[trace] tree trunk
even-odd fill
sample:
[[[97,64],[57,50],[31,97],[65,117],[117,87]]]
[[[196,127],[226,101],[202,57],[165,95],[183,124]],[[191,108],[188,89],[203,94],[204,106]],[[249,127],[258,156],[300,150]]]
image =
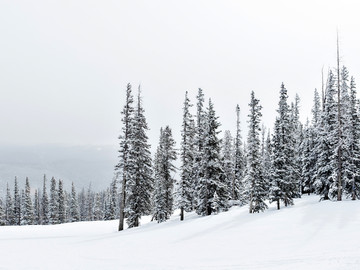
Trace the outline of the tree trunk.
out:
[[[120,211],[119,226],[118,231],[122,231],[124,228],[125,211],[124,213],[125,206],[125,199],[126,191],[125,193],[126,182],[126,178],[123,178],[122,185],[121,197],[120,204]]]
[[[181,221],[185,220],[184,219],[184,211],[183,207],[181,207],[180,218]]]
[[[277,210],[280,210],[280,201],[281,200],[277,199]]]

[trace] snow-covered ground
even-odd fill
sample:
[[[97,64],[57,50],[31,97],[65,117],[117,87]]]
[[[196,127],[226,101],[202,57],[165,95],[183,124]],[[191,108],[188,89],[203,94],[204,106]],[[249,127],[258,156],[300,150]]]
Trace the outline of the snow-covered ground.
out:
[[[0,227],[0,269],[118,269],[122,270],[145,269],[150,270],[173,269],[215,270],[236,269],[347,269],[360,269],[360,201],[326,202],[319,203],[316,195],[295,200],[295,206],[277,211],[273,205],[264,213],[249,215],[247,207],[234,207],[229,212],[207,217],[199,217],[194,214],[188,214],[183,222],[178,221],[178,216],[174,215],[170,221],[160,224],[149,222],[149,218],[143,218],[141,227],[117,233],[117,221],[103,222],[85,222],[48,226]]]

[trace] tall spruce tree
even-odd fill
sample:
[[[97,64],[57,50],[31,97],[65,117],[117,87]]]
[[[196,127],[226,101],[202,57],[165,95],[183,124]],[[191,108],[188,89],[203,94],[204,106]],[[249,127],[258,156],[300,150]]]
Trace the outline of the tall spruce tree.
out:
[[[15,177],[14,184],[14,208],[13,212],[14,218],[14,225],[21,225],[21,199],[20,197],[18,184],[17,177]]]
[[[33,223],[34,216],[33,207],[30,191],[30,187],[29,180],[30,179],[26,178],[25,190],[23,204],[23,215],[21,224],[24,225],[32,225]]]
[[[41,201],[41,224],[45,225],[49,224],[49,218],[50,220],[49,211],[49,200],[46,185],[47,178],[46,180],[46,175],[44,175],[43,184],[43,189]]]
[[[325,94],[324,108],[322,112],[319,126],[317,131],[318,135],[318,140],[315,151],[318,154],[316,166],[316,179],[314,183],[315,191],[317,194],[321,196],[321,200],[330,200],[330,195],[329,193],[331,184],[334,186],[337,178],[337,154],[336,148],[338,140],[337,119],[337,104],[335,100],[336,89],[335,88],[335,78],[333,73],[330,69]]]
[[[127,221],[129,228],[140,226],[140,219],[142,215],[150,214],[151,210],[151,196],[153,189],[152,164],[150,147],[146,133],[148,129],[140,94],[140,87],[137,102],[137,107],[134,114],[133,128],[134,132],[131,133],[128,159],[129,165],[128,172],[129,172],[126,184],[126,206],[125,211],[128,217]]]
[[[213,104],[210,99],[206,115],[206,125],[204,130],[203,153],[198,182],[198,202],[196,212],[200,215],[210,215],[215,210],[212,208],[215,192],[216,192],[220,204],[218,209],[225,211],[229,208],[228,202],[230,198],[230,194],[226,184],[227,181],[226,176],[221,165],[221,159],[220,155],[221,147],[221,142],[218,138],[219,128],[220,124],[214,110]]]
[[[231,197],[231,200],[235,195],[235,190],[239,190],[239,186],[234,186],[235,184],[235,169],[234,162],[235,156],[234,152],[233,139],[229,130],[226,130],[224,136],[222,143],[221,156],[222,166],[227,180],[226,185]]]
[[[171,174],[175,172],[175,167],[173,163],[176,159],[175,142],[172,136],[172,132],[168,125],[165,129],[161,129],[160,134],[160,139],[159,146],[157,150],[154,169],[155,171],[155,182],[154,211],[153,215],[155,220],[156,220],[160,223],[169,219],[173,211],[173,204],[174,180]]]
[[[0,226],[2,226],[6,225],[5,209],[3,208],[5,207],[3,202],[1,198],[0,199]]]
[[[33,224],[36,225],[40,225],[41,223],[41,205],[39,196],[39,192],[38,189],[35,189],[34,200],[34,215]]]
[[[347,104],[343,107],[347,108],[346,113],[345,125],[346,127],[345,131],[346,131],[344,140],[346,145],[347,152],[346,154],[347,160],[345,160],[347,166],[346,166],[344,171],[345,179],[344,188],[346,196],[351,198],[353,200],[360,199],[360,126],[359,109],[359,105],[356,96],[357,94],[355,81],[353,77],[351,77],[350,84],[350,93],[349,98]]]
[[[59,180],[58,185],[58,223],[61,224],[66,222],[66,201],[65,193],[63,187],[63,181],[61,180]]]
[[[80,221],[80,214],[79,209],[78,198],[77,196],[75,187],[73,181],[72,183],[71,193],[70,204],[70,222],[75,222]]]
[[[256,213],[262,211],[268,208],[265,201],[267,195],[266,192],[266,183],[264,178],[262,174],[261,157],[260,152],[260,130],[261,132],[260,123],[262,114],[261,113],[262,108],[259,102],[259,100],[255,98],[254,90],[251,93],[251,100],[249,104],[250,108],[249,120],[248,121],[249,125],[249,129],[247,141],[247,167],[245,179],[245,186],[244,195],[248,198],[249,204],[249,213]]]
[[[192,106],[188,97],[188,92],[186,92],[183,110],[183,119],[181,135],[181,175],[179,180],[177,183],[177,190],[176,194],[177,198],[177,204],[180,209],[180,220],[184,220],[184,211],[188,212],[194,209],[194,194],[193,190],[195,177],[194,172],[195,153],[194,149],[195,145],[194,139],[195,133],[195,128],[194,124],[193,117],[190,111],[191,106]]]
[[[206,119],[205,115],[204,104],[204,95],[203,90],[199,87],[197,97],[196,95],[197,101],[196,107],[197,109],[196,114],[195,137],[194,139],[195,143],[195,158],[193,167],[194,177],[193,187],[194,193],[193,204],[196,208],[198,205],[198,197],[200,184],[199,180],[203,177],[202,172],[202,163],[203,163],[202,159],[204,154],[203,145],[205,138]]]
[[[50,193],[49,212],[49,224],[58,224],[58,192],[56,186],[56,181],[54,177],[53,176],[51,180]]]
[[[5,215],[6,225],[14,225],[15,220],[14,219],[14,210],[13,201],[11,196],[10,189],[8,183],[7,184],[6,196],[5,205]]]
[[[109,200],[108,205],[109,203],[109,209],[107,218],[108,220],[112,220],[116,218],[117,202],[118,193],[117,188],[117,177],[114,177],[111,183],[109,193]]]
[[[243,150],[241,133],[240,122],[240,108],[238,104],[236,107],[236,117],[237,115],[236,126],[235,148],[234,167],[234,176],[231,193],[232,199],[239,201],[240,205],[246,204],[246,199],[243,195],[244,191],[243,179],[246,166],[245,155]]]
[[[273,177],[270,189],[270,202],[277,202],[277,209],[280,209],[280,201],[283,201],[286,206],[293,204],[293,199],[298,193],[296,182],[296,174],[294,166],[294,161],[295,157],[294,148],[295,144],[293,128],[293,123],[291,122],[289,106],[287,102],[288,97],[286,88],[283,83],[281,86],[280,95],[279,107],[277,111],[279,115],[276,119],[273,138]]]
[[[119,152],[120,154],[119,159],[120,159],[119,163],[116,167],[116,171],[121,171],[121,189],[119,210],[120,214],[119,219],[119,225],[118,230],[121,231],[125,228],[124,227],[125,211],[127,198],[127,182],[130,177],[130,162],[129,157],[132,137],[134,137],[134,115],[132,88],[130,83],[128,83],[126,91],[126,98],[125,105],[122,112],[123,117],[122,120],[123,126],[122,133],[119,137],[120,141],[120,148]],[[116,173],[116,175],[120,175],[120,173]]]

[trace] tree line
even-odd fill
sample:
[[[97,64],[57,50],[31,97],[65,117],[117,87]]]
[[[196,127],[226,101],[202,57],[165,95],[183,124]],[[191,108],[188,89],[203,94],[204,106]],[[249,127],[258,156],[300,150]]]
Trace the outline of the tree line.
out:
[[[60,224],[69,222],[107,220],[112,220],[118,218],[118,199],[118,192],[115,178],[111,183],[108,189],[104,191],[96,192],[92,191],[91,184],[87,190],[83,188],[78,194],[73,182],[69,192],[64,189],[64,184],[62,180],[57,180],[53,177],[50,181],[50,189],[47,188],[48,182],[44,174],[43,188],[39,189],[31,190],[29,179],[26,177],[25,188],[20,190],[17,178],[15,176],[13,192],[11,192],[9,185],[7,185],[5,198],[0,200],[0,225],[41,225]]]
[[[228,210],[233,205],[248,205],[250,213],[256,213],[268,209],[268,203],[275,203],[278,210],[282,205],[286,207],[294,204],[294,199],[310,193],[319,194],[321,200],[341,200],[345,197],[354,200],[360,198],[360,109],[354,77],[349,78],[349,73],[346,67],[329,70],[327,81],[320,94],[315,88],[311,120],[303,124],[300,120],[299,113],[300,99],[297,94],[293,102],[289,102],[287,89],[283,83],[280,88],[277,115],[272,132],[261,124],[261,105],[254,92],[251,93],[248,118],[248,133],[245,144],[242,140],[240,126],[240,108],[236,105],[236,132],[234,138],[229,131],[225,131],[222,139],[219,139],[220,125],[211,98],[205,103],[205,96],[203,90],[199,89],[196,98],[195,111],[186,91],[184,102],[180,152],[176,150],[171,128],[167,126],[160,129],[160,140],[153,160],[146,133],[148,129],[139,89],[135,106],[131,83],[126,88],[126,100],[122,115],[123,128],[120,138],[119,162],[117,170],[121,184],[119,212],[120,219],[119,230],[123,230],[125,217],[129,227],[139,227],[141,216],[151,214],[156,221],[161,222],[168,220],[176,207],[180,210],[180,219],[184,221],[184,213],[194,211],[199,215],[209,215]],[[174,178],[175,169],[174,162],[179,155],[181,162],[179,179]]]

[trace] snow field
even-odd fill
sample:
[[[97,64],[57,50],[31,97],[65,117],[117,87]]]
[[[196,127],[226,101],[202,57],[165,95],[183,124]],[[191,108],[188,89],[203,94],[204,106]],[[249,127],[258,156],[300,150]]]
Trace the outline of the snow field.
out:
[[[173,269],[180,270],[265,269],[342,269],[351,270],[360,269],[360,201],[318,202],[318,196],[305,196],[301,199],[294,200],[296,205],[276,211],[274,203],[265,213],[255,214],[248,214],[248,207],[234,207],[227,212],[212,216],[200,217],[193,213],[187,214],[184,221],[180,223],[177,211],[168,222],[158,224],[150,221],[150,217],[143,217],[141,227],[117,232],[118,221],[83,222],[68,224],[42,226],[0,227],[0,248],[1,252],[0,269],[115,269],[126,270],[145,269],[150,270]]]

